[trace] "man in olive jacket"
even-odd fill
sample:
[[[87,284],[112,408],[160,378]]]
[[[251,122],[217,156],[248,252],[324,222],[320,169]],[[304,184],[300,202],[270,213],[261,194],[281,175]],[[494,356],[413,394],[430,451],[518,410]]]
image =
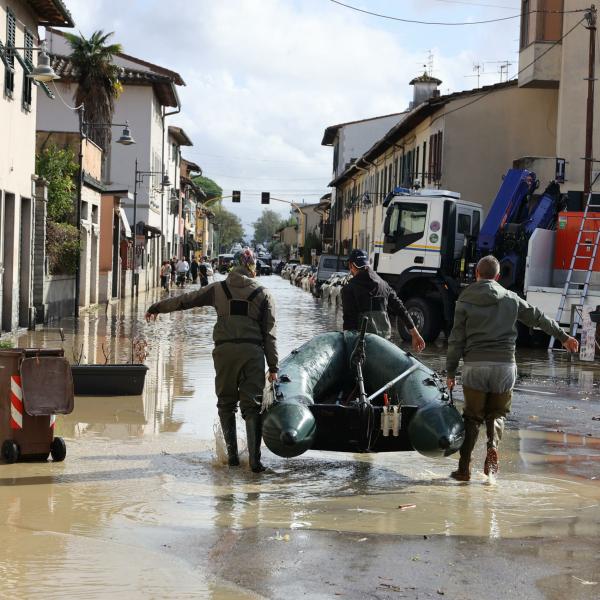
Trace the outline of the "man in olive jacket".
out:
[[[215,383],[218,412],[227,448],[229,466],[239,466],[235,415],[239,401],[242,416],[246,424],[250,469],[257,474],[265,470],[260,461],[260,449],[262,434],[260,406],[255,399],[263,392],[265,377],[265,356],[269,371],[269,382],[277,380],[278,356],[276,342],[275,309],[272,295],[255,281],[256,265],[252,250],[246,249],[235,256],[236,268],[230,272],[225,281],[216,282],[193,292],[173,297],[156,303],[147,309],[146,320],[156,319],[158,314],[210,305],[216,309],[218,317],[213,332],[214,347],[213,356],[216,373]]]
[[[505,415],[511,410],[512,390],[516,379],[515,348],[517,336],[517,320],[531,328],[538,328],[559,340],[568,351],[577,352],[578,344],[576,339],[566,334],[555,321],[545,316],[541,311],[498,283],[500,267],[496,258],[490,255],[483,258],[477,263],[476,282],[465,289],[457,301],[453,328],[449,339],[446,365],[448,386],[451,390],[455,384],[455,376],[461,357],[464,361],[462,376],[464,399],[465,440],[460,451],[459,468],[450,475],[455,479],[467,482],[470,478],[471,454],[476,443],[480,425],[485,422],[487,435],[487,453],[483,471],[486,475],[498,473],[498,446],[503,432]]]

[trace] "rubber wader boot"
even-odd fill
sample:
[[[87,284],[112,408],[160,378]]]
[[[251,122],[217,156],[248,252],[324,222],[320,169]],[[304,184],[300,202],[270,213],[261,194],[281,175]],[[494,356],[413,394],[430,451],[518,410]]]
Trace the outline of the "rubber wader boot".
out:
[[[498,446],[502,436],[504,425],[504,418],[499,418],[486,420],[487,442],[487,452],[484,464],[484,475],[496,475],[499,469],[498,456]]]
[[[234,412],[233,414],[219,415],[222,430],[226,446],[228,458],[228,465],[231,467],[240,465],[239,461],[236,430],[236,417]]]
[[[260,461],[261,456],[262,426],[262,419],[260,413],[246,418],[246,424],[247,440],[249,459],[249,465],[252,472],[257,473],[264,472],[266,469]]]
[[[450,474],[451,477],[459,481],[469,481],[471,477],[470,465],[471,461],[471,455],[477,441],[479,430],[479,423],[466,417],[464,420],[465,426],[465,438],[460,449],[460,455],[458,469]]]

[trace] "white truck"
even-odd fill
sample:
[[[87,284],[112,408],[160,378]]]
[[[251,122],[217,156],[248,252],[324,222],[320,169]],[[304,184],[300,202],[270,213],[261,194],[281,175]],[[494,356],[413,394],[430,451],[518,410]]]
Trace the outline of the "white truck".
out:
[[[524,170],[510,169],[507,174],[485,221],[481,205],[461,199],[458,193],[441,190],[407,190],[399,188],[389,195],[384,204],[386,211],[381,238],[376,242],[374,268],[397,291],[426,341],[434,341],[442,330],[448,333],[452,325],[455,303],[462,288],[473,280],[475,263],[479,256],[492,253],[499,259],[501,266],[501,284],[519,294],[553,318],[557,316],[568,268],[557,269],[555,263],[556,228],[570,218],[581,218],[577,212],[563,212],[565,205],[558,185],[552,182],[542,195],[533,194],[538,185],[534,174]],[[591,285],[582,303],[582,291],[585,271],[574,271],[559,322],[564,325],[571,325],[576,307],[595,307],[600,304],[600,272],[594,271]],[[573,249],[565,246],[561,250],[564,255],[573,255]],[[591,254],[594,247],[583,245],[580,250]],[[401,330],[401,334],[408,339],[408,333]],[[576,268],[582,269],[583,259]]]
[[[374,268],[396,291],[403,300],[410,315],[426,341],[433,341],[452,321],[455,302],[461,287],[461,266],[464,273],[469,241],[478,236],[482,217],[482,205],[460,200],[460,194],[448,191],[423,189],[394,195],[388,202],[381,240],[376,242]]]

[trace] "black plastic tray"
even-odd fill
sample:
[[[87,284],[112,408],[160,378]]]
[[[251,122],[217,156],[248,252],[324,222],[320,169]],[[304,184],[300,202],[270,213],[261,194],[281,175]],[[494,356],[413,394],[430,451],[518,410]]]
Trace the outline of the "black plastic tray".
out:
[[[91,365],[71,365],[75,395],[104,396],[116,396],[139,395],[143,393],[145,378],[148,369],[147,365],[133,364],[117,364],[99,365],[93,364]]]

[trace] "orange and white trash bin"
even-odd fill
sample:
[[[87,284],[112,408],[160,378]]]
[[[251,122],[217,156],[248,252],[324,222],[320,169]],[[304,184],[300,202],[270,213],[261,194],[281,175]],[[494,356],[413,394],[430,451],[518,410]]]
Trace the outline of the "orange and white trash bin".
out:
[[[13,463],[19,460],[47,460],[50,454],[54,461],[63,461],[66,455],[66,445],[62,438],[54,436],[56,414],[70,414],[73,409],[73,386],[71,369],[62,349],[35,349],[16,348],[0,351],[0,452],[4,462]]]

